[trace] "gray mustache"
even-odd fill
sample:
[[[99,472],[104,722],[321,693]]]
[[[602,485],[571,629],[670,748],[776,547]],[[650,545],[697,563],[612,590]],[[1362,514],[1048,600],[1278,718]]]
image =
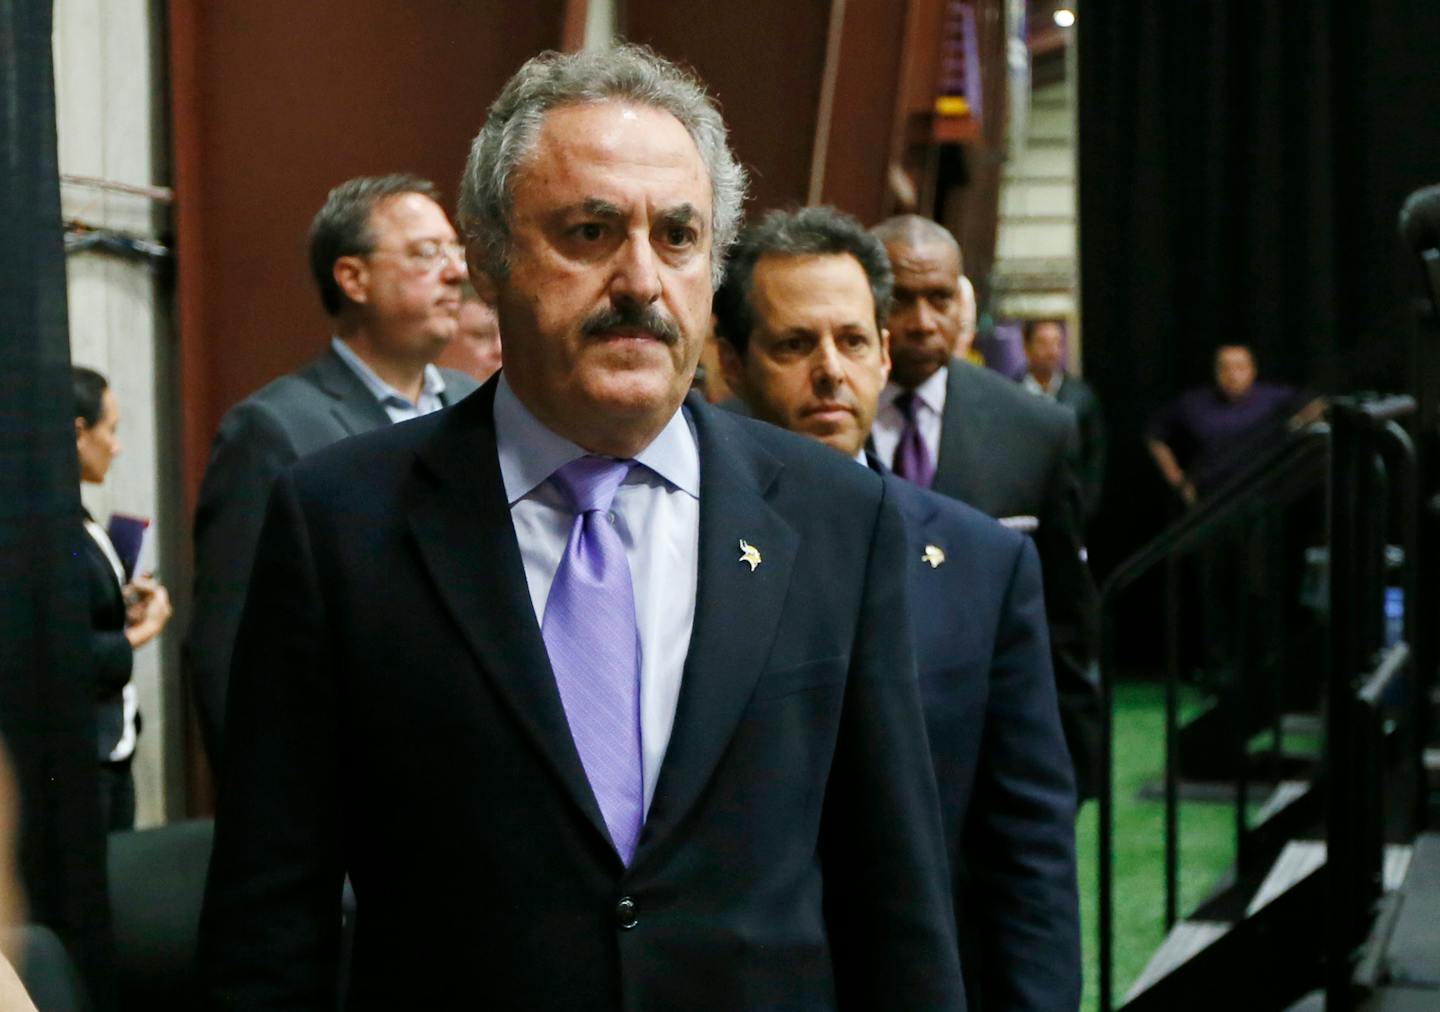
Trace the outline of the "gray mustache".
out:
[[[582,334],[589,336],[619,328],[634,329],[646,331],[669,345],[679,341],[681,335],[677,324],[653,306],[630,303],[622,303],[619,307],[613,306],[598,310],[585,319],[581,328]]]

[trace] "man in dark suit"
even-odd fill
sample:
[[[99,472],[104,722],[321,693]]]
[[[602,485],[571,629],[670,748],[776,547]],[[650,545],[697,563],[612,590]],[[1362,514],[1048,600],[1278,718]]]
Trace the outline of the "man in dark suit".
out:
[[[295,373],[277,379],[228,411],[219,425],[200,492],[194,524],[195,564],[194,609],[184,646],[185,667],[196,694],[203,730],[212,761],[219,766],[231,656],[266,502],[277,474],[295,461],[341,439],[452,404],[476,388],[475,382],[463,373],[437,369],[432,363],[455,335],[465,268],[462,249],[432,183],[410,175],[354,178],[332,190],[310,228],[310,261],[323,303],[335,326],[329,349],[319,359]]]
[[[1022,331],[1027,370],[1020,384],[1032,393],[1048,397],[1073,411],[1076,417],[1079,441],[1076,459],[1076,469],[1081,485],[1084,516],[1088,524],[1098,511],[1102,494],[1106,451],[1105,428],[1099,399],[1090,385],[1064,368],[1065,330],[1061,320],[1032,318],[1024,321]]]
[[[893,363],[890,383],[882,393],[871,437],[876,454],[904,478],[963,502],[1019,528],[1033,530],[1044,576],[1046,609],[1062,719],[1082,798],[1094,796],[1100,759],[1101,703],[1095,659],[1098,598],[1085,557],[1080,489],[1071,464],[1079,441],[1072,413],[1028,395],[998,373],[952,358],[960,326],[959,280],[962,274],[961,252],[952,235],[937,223],[911,215],[887,220],[871,230],[885,244],[895,275],[894,302],[888,319]]]
[[[963,967],[971,1009],[1073,1011],[1080,1001],[1080,955],[1073,829],[1075,798],[1070,762],[1060,727],[1045,626],[1039,562],[1030,540],[965,505],[897,478],[863,450],[889,368],[888,336],[882,327],[892,284],[883,246],[850,217],[825,207],[773,212],[745,232],[732,255],[716,304],[726,382],[744,397],[757,417],[816,439],[882,473],[905,518],[908,554],[902,565],[910,588],[914,639],[931,753],[937,778],[959,923]]]
[[[709,322],[712,289],[738,221],[745,183],[718,113],[697,82],[645,49],[625,47],[531,59],[502,90],[470,152],[460,202],[473,281],[500,316],[506,367],[477,394],[449,411],[333,446],[294,466],[275,485],[236,652],[227,760],[201,934],[201,965],[213,1003],[224,1009],[321,1008],[333,1000],[338,892],[348,871],[359,908],[348,1008],[596,1010],[963,1009],[937,802],[905,616],[901,521],[880,479],[793,435],[685,399]]]

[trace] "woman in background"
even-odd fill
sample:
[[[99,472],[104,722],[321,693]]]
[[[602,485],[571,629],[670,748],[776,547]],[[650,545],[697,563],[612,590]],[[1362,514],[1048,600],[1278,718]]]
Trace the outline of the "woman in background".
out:
[[[98,754],[101,770],[101,808],[106,830],[132,829],[135,815],[135,791],[131,767],[139,725],[136,688],[131,681],[133,652],[159,634],[173,613],[166,589],[147,575],[126,583],[123,567],[105,530],[85,511],[83,524],[88,535],[82,540],[89,596],[97,706]],[[105,378],[93,369],[73,368],[76,443],[81,481],[100,484],[121,448],[116,432],[119,420],[118,406]]]

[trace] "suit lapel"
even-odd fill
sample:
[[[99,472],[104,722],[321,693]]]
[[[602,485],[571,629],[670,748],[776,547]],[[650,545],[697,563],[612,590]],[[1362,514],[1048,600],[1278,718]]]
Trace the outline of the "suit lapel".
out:
[[[977,463],[985,458],[990,431],[994,418],[988,398],[971,396],[966,369],[977,368],[952,359],[949,367],[945,407],[942,414],[942,432],[933,487],[936,492],[973,504],[984,497],[984,490],[974,479],[979,469]]]
[[[701,481],[698,576],[694,624],[672,734],[636,856],[637,863],[681,823],[711,777],[736,728],[770,652],[793,571],[800,536],[765,499],[783,466],[749,436],[739,421],[692,398],[690,405],[700,449]],[[753,569],[741,559],[741,538],[760,552],[761,563]]]
[[[440,596],[491,679],[559,777],[568,793],[608,844],[609,835],[576,750],[527,589],[527,581],[504,490],[496,448],[493,414],[494,381],[441,418],[432,439],[422,448],[409,509],[410,528]]]
[[[361,433],[390,424],[390,417],[375,397],[350,367],[336,354],[332,348],[311,366],[308,372],[315,385],[333,399],[332,414],[344,430],[352,435]]]

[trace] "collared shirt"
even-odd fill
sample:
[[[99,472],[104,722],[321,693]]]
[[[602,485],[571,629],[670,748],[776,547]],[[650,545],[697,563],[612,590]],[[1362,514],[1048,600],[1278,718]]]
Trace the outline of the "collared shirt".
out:
[[[1145,437],[1166,444],[1202,494],[1217,487],[1244,465],[1260,447],[1281,437],[1286,419],[1302,402],[1300,391],[1285,385],[1257,382],[1244,395],[1232,401],[1213,385],[1191,389],[1153,415],[1146,424]]]
[[[138,709],[138,693],[133,681],[125,684],[122,689],[122,735],[108,757],[108,761],[119,762],[129,758],[134,752],[138,735],[137,721]],[[85,530],[100,549],[113,571],[118,585],[123,589],[125,581],[123,566],[108,534],[97,522],[87,516],[84,522]]]
[[[1038,395],[1048,396],[1053,399],[1057,396],[1065,377],[1063,371],[1057,370],[1052,375],[1048,384],[1043,384],[1035,377],[1033,373],[1027,372],[1021,381],[1021,385],[1027,390]]]
[[[413,402],[382,379],[340,337],[332,337],[331,347],[346,365],[351,368],[384,409],[392,422],[399,422],[429,414],[443,407],[440,396],[445,389],[444,379],[438,368],[431,364],[426,365],[423,372],[422,387],[418,401]]]
[[[630,565],[641,652],[640,692],[644,798],[647,813],[671,734],[694,618],[698,567],[700,462],[697,439],[687,415],[681,407],[658,436],[636,456],[637,463],[616,493],[611,510]],[[568,501],[549,479],[556,470],[587,452],[542,425],[515,396],[502,371],[495,395],[494,416],[500,468],[537,621],[542,623],[550,588],[566,547],[575,517]]]
[[[938,370],[915,389],[917,422],[933,468],[938,465],[938,452],[942,431],[942,418],[947,394],[948,366]],[[876,454],[886,466],[893,466],[894,455],[905,426],[905,417],[893,402],[905,390],[894,383],[889,383],[882,392],[871,435]]]

